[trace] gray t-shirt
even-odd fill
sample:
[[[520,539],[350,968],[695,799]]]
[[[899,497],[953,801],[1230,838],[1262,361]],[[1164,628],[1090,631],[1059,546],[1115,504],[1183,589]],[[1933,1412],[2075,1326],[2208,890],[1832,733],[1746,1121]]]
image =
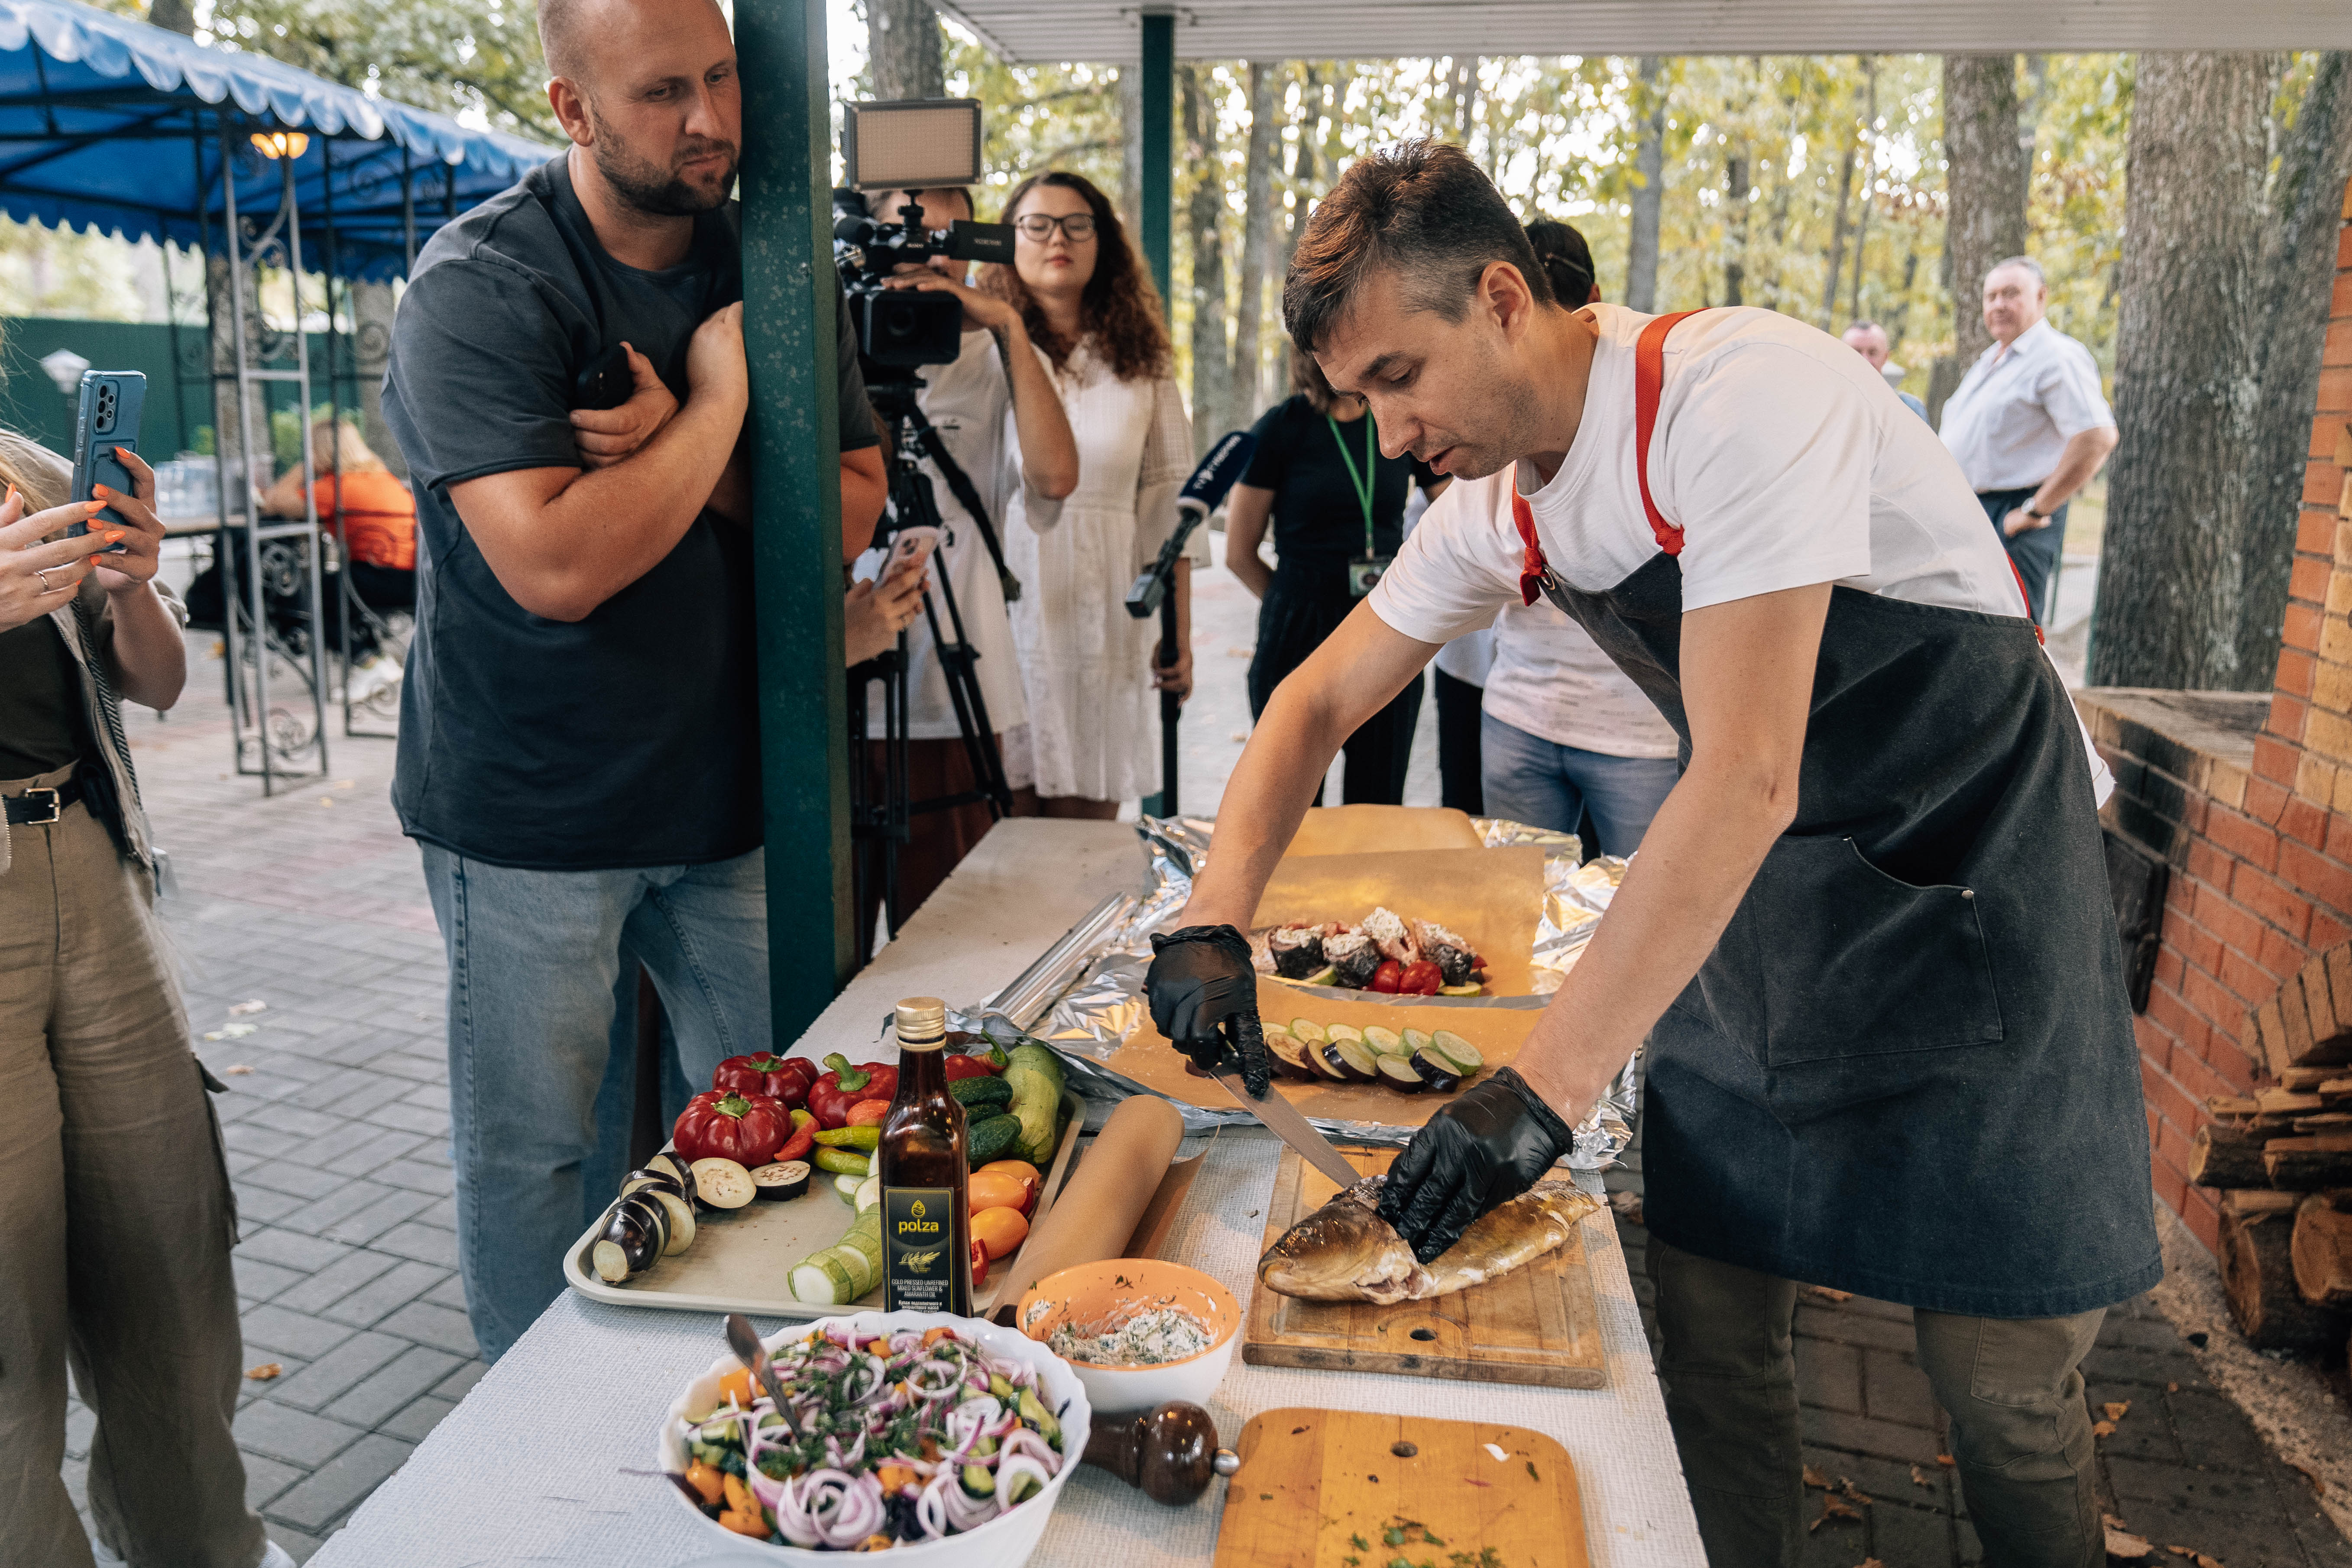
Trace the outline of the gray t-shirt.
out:
[[[449,486],[492,473],[579,464],[569,418],[575,376],[611,344],[628,341],[684,402],[688,343],[701,320],[741,297],[739,214],[734,203],[698,217],[690,258],[659,273],[623,266],[602,250],[560,156],[439,231],[425,248],[396,315],[383,413],[407,460],[418,506],[416,623],[404,690],[394,801],[408,835],[493,865],[569,870],[702,863],[743,854],[761,842],[750,532],[706,510],[663,562],[575,624],[525,612],[496,580],[448,499]],[[877,445],[845,309],[837,346],[841,450]]]

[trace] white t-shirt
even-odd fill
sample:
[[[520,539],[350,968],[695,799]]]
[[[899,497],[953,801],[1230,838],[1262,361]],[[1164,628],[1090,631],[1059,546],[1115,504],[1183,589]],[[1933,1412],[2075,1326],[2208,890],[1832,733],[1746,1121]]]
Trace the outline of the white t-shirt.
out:
[[[2084,345],[2055,330],[2045,319],[2020,335],[2005,351],[1996,342],[1972,365],[1943,408],[1941,438],[1956,458],[1973,491],[1990,491],[2037,487],[2055,470],[2068,439],[2084,430],[2114,426],[2116,419],[2103,395],[2096,363]]]
[[[1648,464],[1652,492],[1663,515],[1685,532],[1679,559],[1684,611],[1824,582],[1912,602],[2022,618],[2025,603],[2004,551],[1952,456],[1858,353],[1812,327],[1761,308],[1710,310],[1675,326],[1664,347],[1663,386]],[[1580,426],[1565,460],[1549,483],[1527,493],[1535,474],[1523,464],[1515,470],[1552,572],[1587,593],[1613,588],[1660,552],[1639,494],[1634,451],[1634,343],[1650,316],[1604,303],[1585,308],[1599,328]],[[1415,531],[1369,599],[1381,619],[1405,637],[1438,645],[1491,621],[1501,605],[1517,605],[1523,549],[1507,506],[1447,506],[1450,489]],[[2102,799],[2110,784],[2093,751],[2089,757]]]
[[[1024,486],[1008,376],[992,335],[982,329],[963,332],[960,357],[950,364],[925,368],[920,405],[985,505],[1001,542],[1004,539],[1013,501]],[[952,635],[944,596],[937,587],[943,574],[952,587],[968,641],[979,656],[976,673],[992,729],[1000,732],[1027,719],[1023,685],[1001,582],[978,529],[928,456],[920,462],[951,539],[943,542],[930,566],[931,597],[942,629]],[[908,628],[910,739],[953,739],[961,733],[925,616],[919,614]],[[879,689],[869,695],[868,734],[878,740],[884,730]]]

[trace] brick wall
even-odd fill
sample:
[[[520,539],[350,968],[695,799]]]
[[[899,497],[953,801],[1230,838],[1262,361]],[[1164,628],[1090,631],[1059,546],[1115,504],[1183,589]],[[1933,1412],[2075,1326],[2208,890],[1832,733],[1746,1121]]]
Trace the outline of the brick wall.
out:
[[[2084,689],[2077,699],[2120,787],[2104,814],[2109,829],[2172,868],[2147,1010],[2137,1018],[2157,1191],[2210,1247],[2218,1236],[2212,1194],[2186,1184],[2187,1153],[2209,1095],[2245,1093],[2330,1037],[2346,1037],[2342,1053],[2352,1056],[2352,993],[2328,977],[2352,975],[2352,189],[2347,189],[2335,289],[2275,688],[2271,696]]]

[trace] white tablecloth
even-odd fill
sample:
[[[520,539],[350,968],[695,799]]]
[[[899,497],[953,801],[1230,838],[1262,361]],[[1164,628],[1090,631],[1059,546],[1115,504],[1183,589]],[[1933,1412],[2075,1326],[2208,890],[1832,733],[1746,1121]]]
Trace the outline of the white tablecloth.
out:
[[[604,1306],[566,1293],[311,1562],[319,1568],[438,1568],[514,1563],[674,1568],[724,1549],[661,1479],[624,1472],[656,1468],[656,1426],[680,1388],[725,1351],[716,1321],[667,1311]],[[1482,1420],[1542,1431],[1560,1442],[1576,1464],[1594,1568],[1694,1568],[1704,1560],[1621,1250],[1605,1212],[1584,1222],[1610,1377],[1602,1390],[1573,1391],[1234,1364],[1210,1408],[1229,1444],[1253,1413],[1291,1405]],[[809,1032],[817,1050],[863,1047],[898,995],[929,992],[964,1004],[1008,980],[1113,887],[1125,885],[1140,868],[1130,830],[1112,825],[1024,822],[1003,824]],[[1100,1471],[1082,1470],[1067,1484],[1034,1563],[1133,1567],[1207,1563],[1213,1555],[1223,1484],[1186,1510],[1165,1509]],[[1188,1198],[1165,1253],[1214,1274],[1246,1300],[1280,1145],[1264,1133],[1223,1132]]]

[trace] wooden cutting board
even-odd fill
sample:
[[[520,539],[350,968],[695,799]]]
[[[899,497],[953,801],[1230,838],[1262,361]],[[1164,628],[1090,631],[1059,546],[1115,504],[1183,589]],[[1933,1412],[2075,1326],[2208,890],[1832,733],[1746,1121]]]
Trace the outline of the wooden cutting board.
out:
[[[1396,1560],[1446,1568],[1489,1549],[1502,1568],[1591,1568],[1577,1482],[1569,1455],[1549,1436],[1509,1426],[1417,1417],[1291,1408],[1264,1412],[1247,1422],[1236,1446],[1241,1468],[1229,1484],[1214,1558],[1215,1568],[1379,1568]]]
[[[1568,1245],[1521,1268],[1451,1297],[1385,1306],[1300,1300],[1278,1294],[1254,1279],[1243,1345],[1245,1363],[1574,1388],[1604,1387],[1608,1377],[1581,1225]],[[1285,1149],[1267,1207],[1264,1246],[1269,1247],[1293,1225],[1337,1194],[1335,1184]],[[1366,1175],[1385,1172],[1396,1151],[1345,1150],[1345,1157]]]

